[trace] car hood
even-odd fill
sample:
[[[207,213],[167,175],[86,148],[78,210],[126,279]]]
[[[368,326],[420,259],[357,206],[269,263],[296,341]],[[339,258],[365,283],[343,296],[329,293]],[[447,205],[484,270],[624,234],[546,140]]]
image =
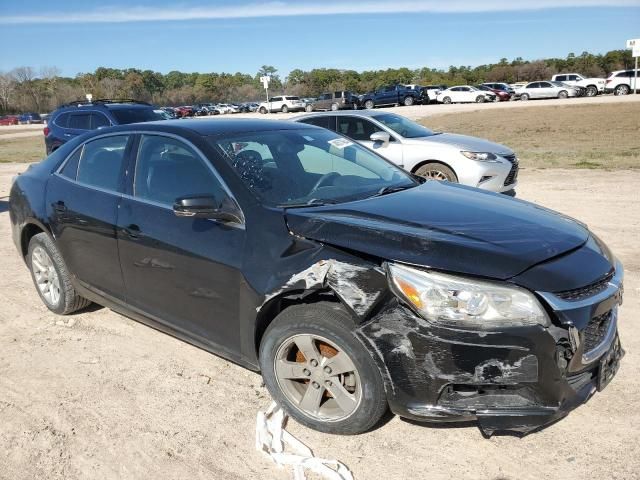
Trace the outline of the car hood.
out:
[[[574,220],[533,204],[512,198],[459,185],[431,181],[417,187],[391,194],[337,205],[290,209],[286,210],[286,222],[292,234],[390,261],[397,261],[446,271],[506,280],[535,265],[577,248],[589,239],[589,231]]]
[[[413,139],[406,139],[411,141],[426,142],[433,144],[447,145],[460,150],[478,152],[488,152],[509,155],[515,154],[511,149],[505,146],[485,139],[464,135],[448,133],[440,133],[432,136]]]

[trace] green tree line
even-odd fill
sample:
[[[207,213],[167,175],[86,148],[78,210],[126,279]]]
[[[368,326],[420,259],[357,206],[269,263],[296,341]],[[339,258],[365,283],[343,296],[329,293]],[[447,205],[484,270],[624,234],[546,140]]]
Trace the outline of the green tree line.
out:
[[[133,68],[123,69],[100,67],[90,73],[80,73],[73,77],[64,77],[56,67],[47,67],[37,70],[32,67],[19,67],[7,72],[0,72],[0,113],[11,113],[23,111],[49,112],[62,103],[84,98],[90,92],[94,98],[130,98],[152,102],[159,105],[183,105],[201,102],[237,102],[263,99],[265,94],[259,79],[263,75],[271,75],[270,94],[288,94],[304,96],[315,96],[326,91],[347,90],[362,93],[387,84],[473,84],[487,81],[512,82],[548,79],[555,73],[576,72],[588,76],[603,77],[615,70],[632,68],[633,61],[629,50],[614,50],[603,54],[584,53],[577,55],[571,53],[565,58],[553,58],[537,60],[501,59],[499,63],[476,66],[450,66],[447,70],[425,67],[417,69],[401,68],[381,70],[362,71],[320,68],[310,70],[294,69],[285,78],[281,78],[276,67],[264,65],[253,75],[242,73],[190,73],[171,71],[165,74],[153,71]]]

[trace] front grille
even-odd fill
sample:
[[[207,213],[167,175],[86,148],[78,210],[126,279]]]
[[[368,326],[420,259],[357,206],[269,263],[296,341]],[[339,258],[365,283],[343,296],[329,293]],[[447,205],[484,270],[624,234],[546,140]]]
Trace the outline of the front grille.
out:
[[[504,186],[510,185],[516,182],[519,168],[519,164],[516,155],[500,155],[511,163],[512,163],[512,167],[504,182]]]
[[[603,340],[606,334],[612,319],[612,311],[609,311],[604,314],[592,318],[583,331],[584,352],[588,353],[598,346]]]
[[[564,300],[571,301],[578,301],[592,296],[605,290],[616,272],[612,269],[605,277],[593,283],[586,286],[575,289],[558,292],[555,292],[554,295]]]

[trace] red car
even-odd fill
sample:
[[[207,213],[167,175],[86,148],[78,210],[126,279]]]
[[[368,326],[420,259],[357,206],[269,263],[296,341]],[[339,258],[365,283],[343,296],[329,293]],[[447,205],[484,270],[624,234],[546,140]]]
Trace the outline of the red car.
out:
[[[188,117],[190,117],[194,115],[193,107],[189,106],[178,106],[180,107],[175,107],[174,110],[179,118]]]
[[[510,100],[512,95],[510,93],[503,90],[491,88],[485,85],[477,85],[474,87],[480,90],[491,92],[495,94],[496,94],[496,101],[508,101]]]
[[[4,116],[0,117],[0,126],[14,125],[18,125],[19,121],[18,122],[18,117],[14,115],[6,115],[8,116]]]

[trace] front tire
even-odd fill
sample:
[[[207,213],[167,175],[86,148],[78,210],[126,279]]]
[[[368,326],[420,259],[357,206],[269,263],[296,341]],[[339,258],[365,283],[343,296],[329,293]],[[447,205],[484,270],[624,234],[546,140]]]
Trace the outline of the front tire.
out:
[[[78,295],[71,282],[71,278],[63,259],[52,239],[45,232],[36,235],[30,240],[27,257],[27,261],[35,287],[41,299],[48,309],[58,314],[63,315],[69,314],[86,307],[92,302]]]
[[[568,98],[568,92],[563,90],[558,93],[558,98],[560,99],[564,99]]]
[[[259,113],[263,114],[267,114],[267,109],[265,107],[262,107],[259,109]]]
[[[452,169],[443,164],[435,162],[430,162],[420,166],[414,173],[414,174],[429,180],[434,180],[445,181],[454,183],[458,183],[457,177]]]
[[[597,96],[598,92],[598,91],[596,87],[592,85],[591,85],[586,88],[586,90],[585,95],[588,97],[593,97]]]
[[[387,404],[383,380],[379,371],[370,354],[355,336],[351,328],[353,320],[339,303],[320,302],[289,307],[278,315],[265,332],[260,348],[260,366],[265,383],[274,400],[294,419],[305,426],[325,433],[342,434],[359,434],[371,429],[376,425],[387,410]]]
[[[451,98],[447,96],[443,98],[443,103],[446,104],[451,104],[452,102]]]
[[[287,105],[283,105],[281,109],[281,112],[284,113],[288,113],[289,111],[289,109]]]
[[[521,95],[520,98],[521,101],[528,101],[529,99],[529,95],[525,93]]]
[[[412,106],[414,103],[414,98],[410,96],[407,96],[404,100],[403,102],[404,106]]]
[[[332,112],[333,111],[338,111],[339,109],[339,105],[337,103],[333,103],[330,108]]]
[[[308,105],[305,107],[305,111],[308,112],[313,112],[313,107],[312,105]]]
[[[476,97],[476,103],[484,103],[486,99],[485,96],[481,95],[480,95]]]
[[[374,107],[375,106],[373,101],[371,100],[366,100],[364,104],[365,109],[373,109]]]

